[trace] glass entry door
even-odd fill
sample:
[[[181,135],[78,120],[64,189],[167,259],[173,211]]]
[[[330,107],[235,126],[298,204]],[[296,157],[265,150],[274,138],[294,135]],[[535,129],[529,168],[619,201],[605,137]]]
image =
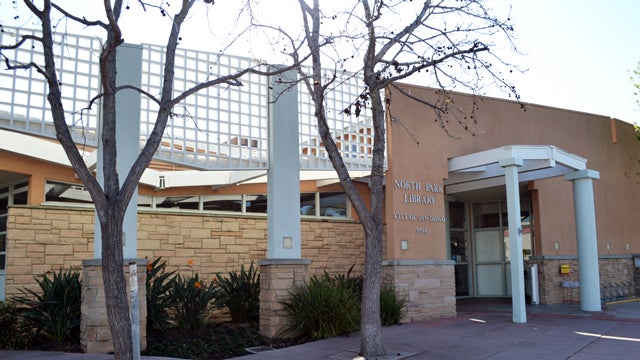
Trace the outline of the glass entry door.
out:
[[[506,202],[496,200],[491,202],[469,203],[456,201],[448,203],[449,209],[449,242],[451,259],[455,261],[454,269],[455,273],[456,296],[461,297],[471,296],[486,297],[506,297],[511,296],[510,247],[508,225],[508,214]],[[523,251],[523,256],[526,261],[533,253],[533,229],[530,200],[521,199],[521,215]]]

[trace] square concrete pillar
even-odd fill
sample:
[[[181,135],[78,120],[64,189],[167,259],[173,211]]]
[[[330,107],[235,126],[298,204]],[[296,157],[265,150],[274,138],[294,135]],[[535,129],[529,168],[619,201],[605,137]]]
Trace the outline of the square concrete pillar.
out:
[[[83,260],[82,285],[82,296],[80,334],[80,340],[83,351],[90,354],[106,354],[114,351],[111,335],[107,318],[106,306],[102,274],[102,259]],[[127,282],[127,289],[129,296],[129,263],[135,261],[137,268],[137,272],[139,313],[140,349],[146,349],[146,259],[125,260],[125,271]]]
[[[267,259],[259,261],[260,269],[260,331],[262,335],[268,338],[282,337],[282,331],[292,324],[293,319],[285,313],[285,309],[281,302],[288,299],[291,289],[295,286],[301,285],[308,280],[310,260],[304,259]]]
[[[406,304],[401,322],[424,321],[438,318],[455,317],[456,313],[454,262],[447,260],[388,260],[383,262],[383,285],[393,287],[398,295],[405,298]]]

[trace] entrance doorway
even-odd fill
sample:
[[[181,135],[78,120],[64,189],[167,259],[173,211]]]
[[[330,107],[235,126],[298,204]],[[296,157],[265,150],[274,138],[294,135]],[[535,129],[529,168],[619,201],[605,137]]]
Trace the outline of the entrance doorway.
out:
[[[472,202],[456,201],[449,203],[449,235],[451,255],[451,259],[455,261],[456,297],[511,297],[511,284],[508,217],[506,202],[501,200],[492,201]],[[522,227],[523,255],[525,262],[533,254],[532,219],[531,203],[529,199],[521,199],[521,215]]]

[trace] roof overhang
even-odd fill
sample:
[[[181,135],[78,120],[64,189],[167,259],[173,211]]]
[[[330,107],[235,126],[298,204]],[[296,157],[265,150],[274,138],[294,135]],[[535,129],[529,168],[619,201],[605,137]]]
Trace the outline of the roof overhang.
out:
[[[510,145],[448,159],[448,165],[449,177],[444,182],[447,194],[451,194],[505,185],[504,169],[500,165],[500,161],[511,159],[518,159],[522,161],[522,166],[518,167],[518,180],[523,182],[552,177],[561,176],[567,173],[587,168],[587,160],[583,158],[551,145]]]
[[[158,188],[207,186],[218,188],[233,185],[267,183],[267,169],[219,170],[198,170],[164,171],[146,168],[139,183]],[[61,145],[57,142],[17,132],[0,129],[0,149],[65,166],[72,167]],[[300,181],[310,180],[315,181],[317,186],[321,187],[339,183],[338,176],[334,169],[328,170],[301,170],[300,175]],[[87,166],[91,170],[95,170],[97,159],[97,152],[94,148],[92,151],[81,152]],[[369,176],[370,171],[350,171],[351,179],[363,181]]]

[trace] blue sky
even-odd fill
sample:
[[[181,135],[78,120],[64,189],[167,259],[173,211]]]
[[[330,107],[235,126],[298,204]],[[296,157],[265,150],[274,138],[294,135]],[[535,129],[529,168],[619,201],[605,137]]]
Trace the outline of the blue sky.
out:
[[[507,60],[522,69],[527,69],[524,73],[514,75],[513,80],[524,102],[528,102],[609,116],[633,123],[640,123],[640,108],[635,102],[630,74],[640,60],[640,0],[512,0],[490,0],[489,5],[504,11],[505,6],[511,2],[511,15],[516,29],[516,44],[523,55],[519,56],[509,54]],[[133,38],[130,34],[124,39],[134,42],[164,42],[166,38],[157,26],[140,25],[139,18],[132,16],[136,30]],[[188,22],[187,31],[199,28],[199,34],[193,42],[184,41],[187,48],[201,47],[203,43],[199,36],[210,32],[205,23],[207,18],[197,13],[195,21]],[[0,21],[9,26],[15,11],[11,11],[11,2],[0,1]],[[78,3],[74,0],[73,5],[75,9],[84,7],[90,11],[96,11],[100,2],[95,0]],[[288,0],[291,16],[298,15],[298,9],[292,0]],[[273,18],[281,16],[281,7],[269,7],[275,12]],[[214,6],[226,6],[231,0],[218,0]],[[339,0],[322,0],[321,4],[329,4]],[[132,7],[137,6],[137,1],[129,0]],[[265,4],[276,0],[261,0]],[[22,23],[29,23],[22,17]],[[226,18],[221,22],[233,20]],[[279,0],[278,5],[285,5]]]
[[[630,72],[640,60],[640,0],[613,0],[607,1],[585,0],[517,0],[512,3],[512,16],[518,38],[517,43],[525,56],[513,58],[516,63],[529,70],[518,79],[516,83],[524,101],[615,117],[628,122],[640,122],[640,109],[635,102]]]

